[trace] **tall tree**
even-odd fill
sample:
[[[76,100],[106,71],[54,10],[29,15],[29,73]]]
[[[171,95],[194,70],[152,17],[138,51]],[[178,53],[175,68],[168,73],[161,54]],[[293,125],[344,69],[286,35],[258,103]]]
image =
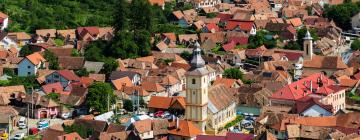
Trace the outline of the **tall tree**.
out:
[[[130,5],[130,22],[131,30],[134,31],[135,35],[134,33],[135,36],[138,35],[137,32],[139,30],[143,30],[152,31],[153,20],[151,6],[148,0],[132,0],[132,1]]]
[[[113,91],[109,83],[99,82],[94,82],[88,89],[88,93],[86,103],[90,108],[100,112],[100,113],[104,113],[107,112],[108,105],[111,106],[114,102],[115,104],[115,96],[113,93]]]
[[[116,2],[116,7],[114,15],[113,26],[116,32],[120,31],[125,30],[128,28],[128,22],[129,8],[128,10],[129,4],[127,0],[118,0],[117,4]]]
[[[360,50],[360,39],[358,39],[354,40],[351,44],[351,49],[354,50]]]
[[[44,56],[47,62],[48,60],[49,64],[49,69],[56,70],[60,69],[59,62],[58,63],[58,58],[51,52],[47,50],[44,52]]]
[[[242,81],[243,77],[243,74],[239,69],[235,68],[229,68],[231,69],[226,69],[224,72],[224,77],[234,79],[241,79]]]

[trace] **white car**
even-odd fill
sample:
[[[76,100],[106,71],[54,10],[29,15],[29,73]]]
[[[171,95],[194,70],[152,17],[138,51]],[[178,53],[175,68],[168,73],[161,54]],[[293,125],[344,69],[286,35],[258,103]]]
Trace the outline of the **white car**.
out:
[[[25,137],[25,133],[17,133],[16,135],[15,133],[14,139],[16,140],[20,140],[24,138]]]
[[[72,114],[69,112],[65,113],[63,113],[61,114],[61,118],[66,119],[70,118],[71,116],[72,118]]]
[[[25,129],[27,125],[26,124],[26,118],[24,117],[20,117],[19,121],[18,122],[18,127],[22,129]]]

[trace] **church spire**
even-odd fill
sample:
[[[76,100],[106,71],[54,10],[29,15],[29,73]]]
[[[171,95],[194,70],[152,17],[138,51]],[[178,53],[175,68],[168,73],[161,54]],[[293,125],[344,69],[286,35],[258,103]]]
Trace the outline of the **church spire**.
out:
[[[192,59],[190,63],[191,63],[191,69],[193,69],[200,68],[205,66],[205,62],[201,56],[201,52],[200,45],[197,41],[194,45],[193,54],[193,55]]]
[[[313,38],[312,38],[310,33],[308,29],[307,30],[307,31],[304,38],[302,39],[307,40],[313,40]]]

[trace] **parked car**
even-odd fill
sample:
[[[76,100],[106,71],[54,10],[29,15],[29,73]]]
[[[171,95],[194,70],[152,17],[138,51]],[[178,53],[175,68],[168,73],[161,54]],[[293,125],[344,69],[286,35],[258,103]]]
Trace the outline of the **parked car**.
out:
[[[157,117],[161,117],[164,113],[164,111],[159,111],[155,113],[154,116]]]
[[[39,129],[37,128],[30,128],[29,130],[29,134],[32,135],[36,135],[39,131]]]
[[[40,120],[38,123],[38,128],[39,130],[43,130],[49,127],[49,121],[44,120]]]
[[[24,117],[20,117],[20,119],[18,121],[18,127],[22,129],[28,128],[27,127],[26,122],[26,118]]]
[[[14,139],[17,140],[21,140],[25,137],[25,133],[17,133],[16,135],[15,133]]]
[[[0,130],[0,139],[3,140],[8,139],[8,135],[9,136],[7,132],[4,131],[6,130]]]
[[[66,112],[68,113],[62,113],[61,116],[62,119],[67,119],[72,117],[72,113],[70,112]]]

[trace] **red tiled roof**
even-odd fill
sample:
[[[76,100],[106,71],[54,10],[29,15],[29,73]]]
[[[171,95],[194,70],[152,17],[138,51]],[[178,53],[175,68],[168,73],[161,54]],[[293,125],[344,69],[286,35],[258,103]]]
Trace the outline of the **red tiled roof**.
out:
[[[235,48],[236,44],[235,43],[231,41],[231,42],[223,45],[222,47],[225,51],[229,51]]]
[[[216,18],[220,18],[220,21],[224,21],[222,22],[227,21],[231,19],[232,19],[233,15],[229,14],[218,13]]]
[[[297,113],[301,113],[303,112],[314,105],[317,105],[328,111],[332,113],[333,111],[333,107],[330,105],[325,105],[322,103],[317,99],[313,98],[309,96],[306,96],[306,97],[299,99],[296,103],[296,111]]]
[[[181,136],[186,137],[194,137],[200,134],[202,134],[200,130],[190,121],[183,120],[179,120],[179,125],[177,129],[176,126],[176,121],[174,121],[170,123],[170,127],[169,134]]]
[[[226,27],[224,28],[227,30],[232,30],[237,27],[238,27],[242,30],[249,31],[251,31],[252,27],[253,27],[254,23],[253,21],[241,21],[233,20],[229,20],[227,23]]]
[[[56,82],[56,83],[47,84],[42,86],[42,90],[47,94],[54,92],[55,93],[59,93],[63,92],[63,88],[60,82]]]
[[[220,84],[224,84],[225,87],[230,88],[232,87],[234,83],[237,83],[237,80],[236,79],[222,78],[218,78],[214,81],[213,86]]]
[[[164,109],[168,109],[170,107],[172,100],[172,98],[170,97],[155,96],[151,96],[151,97],[148,104],[148,108]]]
[[[228,42],[234,42],[235,44],[244,45],[248,44],[248,37],[233,37],[229,39]]]
[[[339,91],[345,89],[342,87],[334,85],[335,83],[334,81],[325,76],[321,73],[316,73],[300,80],[292,83],[286,86],[272,94],[271,98],[275,99],[292,100],[298,100],[310,94],[316,94],[327,95],[338,92]],[[310,91],[311,87],[311,83],[313,91]]]
[[[217,26],[218,25],[214,23],[210,23],[206,25],[206,26],[209,31],[213,31],[212,30],[215,32],[219,32],[220,30],[221,29]]]
[[[56,71],[58,74],[62,76],[66,79],[72,81],[80,81],[80,79],[73,71],[69,70],[60,70]]]

